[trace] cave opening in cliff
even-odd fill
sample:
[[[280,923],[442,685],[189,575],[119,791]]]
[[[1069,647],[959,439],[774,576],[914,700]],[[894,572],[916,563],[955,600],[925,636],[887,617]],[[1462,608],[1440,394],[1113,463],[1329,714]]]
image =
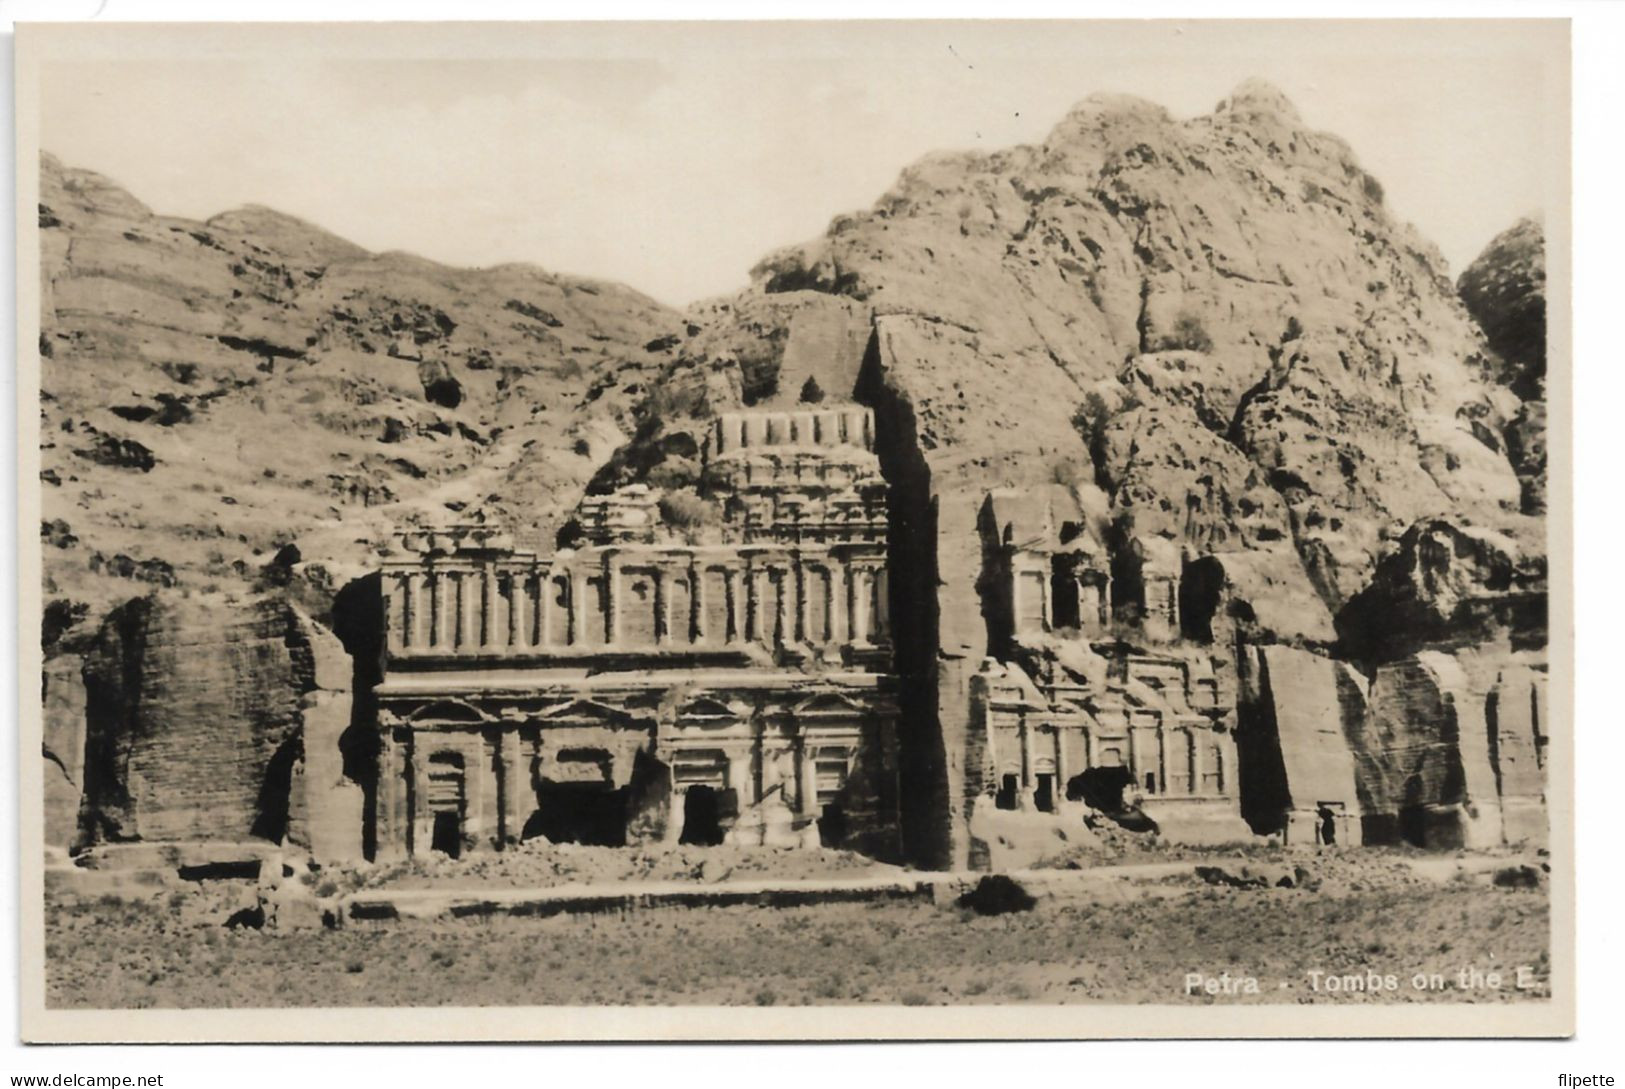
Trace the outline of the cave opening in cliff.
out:
[[[252,835],[277,843],[282,843],[288,833],[294,771],[303,755],[301,738],[295,737],[287,740],[277,749],[266,765],[256,805],[256,816],[250,831]]]
[[[1066,796],[1071,800],[1079,800],[1089,807],[1108,814],[1122,813],[1125,809],[1125,793],[1133,782],[1133,776],[1128,768],[1121,766],[1097,766],[1069,779]]]
[[[1186,639],[1202,643],[1211,643],[1214,637],[1213,622],[1219,607],[1225,582],[1225,574],[1222,564],[1216,557],[1206,556],[1184,564],[1179,585],[1178,606],[1181,633]]]
[[[887,564],[894,670],[898,678],[898,770],[900,830],[904,857],[922,866],[939,867],[952,864],[953,840],[948,765],[939,696],[941,686],[938,533],[939,510],[932,489],[931,471],[920,444],[914,409],[907,396],[890,381],[882,355],[879,330],[871,330],[854,391],[855,400],[873,410],[875,423],[874,450],[888,488]]]
[[[555,844],[568,843],[595,846],[625,846],[628,820],[628,800],[626,788],[616,789],[607,782],[556,781],[543,778],[536,787],[537,805],[523,832],[523,839],[542,837]]]

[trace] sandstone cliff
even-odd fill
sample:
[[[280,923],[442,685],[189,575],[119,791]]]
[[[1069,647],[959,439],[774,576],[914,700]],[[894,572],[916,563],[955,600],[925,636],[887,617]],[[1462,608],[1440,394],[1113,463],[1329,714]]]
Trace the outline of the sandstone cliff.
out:
[[[653,358],[644,346],[682,327],[676,314],[620,285],[557,276],[530,265],[458,270],[400,253],[371,254],[325,231],[268,209],[250,206],[198,222],[157,215],[105,177],[68,167],[46,154],[41,160],[43,501],[46,595],[91,627],[112,603],[158,587],[242,591],[259,583],[279,550],[294,544],[321,612],[330,589],[377,562],[392,525],[440,522],[481,513],[524,526],[546,526],[574,501],[596,464],[623,441]]]
[[[172,591],[130,601],[111,613],[84,657],[83,800],[77,838],[79,844],[208,840],[289,842],[311,847],[327,858],[361,857],[362,787],[345,780],[341,739],[351,720],[352,665],[339,640],[279,598],[232,600],[216,594],[185,599]]]

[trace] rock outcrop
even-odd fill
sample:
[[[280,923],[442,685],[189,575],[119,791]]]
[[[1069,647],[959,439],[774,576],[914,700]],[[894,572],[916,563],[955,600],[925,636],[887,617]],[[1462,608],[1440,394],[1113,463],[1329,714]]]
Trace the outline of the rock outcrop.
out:
[[[278,598],[190,598],[171,593],[132,600],[111,613],[84,659],[85,727],[79,846],[129,842],[262,841],[303,847],[324,858],[360,858],[362,853],[362,786],[344,779],[340,737],[350,724],[352,665],[339,640]]]
[[[1523,509],[1530,514],[1545,511],[1547,334],[1544,237],[1541,222],[1524,218],[1493,240],[1460,276],[1457,286],[1466,307],[1485,332],[1490,347],[1499,358],[1495,373],[1522,402],[1508,407],[1501,435],[1523,488]]]

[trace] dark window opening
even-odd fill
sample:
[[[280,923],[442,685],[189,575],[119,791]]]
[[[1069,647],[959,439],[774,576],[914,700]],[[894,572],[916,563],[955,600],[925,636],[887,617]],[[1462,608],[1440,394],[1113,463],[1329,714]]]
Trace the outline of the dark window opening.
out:
[[[434,852],[442,853],[456,860],[460,856],[462,845],[461,822],[459,815],[452,811],[434,812],[431,848]]]
[[[1420,776],[1413,775],[1407,780],[1403,793],[1404,802],[1399,811],[1399,830],[1404,840],[1414,846],[1426,846],[1427,816],[1423,800],[1425,786]]]
[[[1145,789],[1150,792],[1155,792],[1157,788],[1156,785],[1156,774],[1152,772],[1145,775]]]
[[[1073,556],[1057,556],[1052,561],[1051,590],[1052,628],[1078,628],[1080,624],[1080,605],[1078,584],[1072,570]]]
[[[1036,787],[1034,797],[1035,808],[1043,812],[1053,812],[1055,807],[1054,800],[1054,787],[1055,775],[1046,773],[1041,773],[1036,776]]]
[[[995,798],[995,805],[997,809],[1006,810],[1013,810],[1017,808],[1017,797],[1019,786],[1018,776],[1014,774],[1007,774],[1002,777],[998,791]]]
[[[817,822],[821,846],[829,848],[838,848],[844,845],[846,839],[848,823],[844,808],[839,801],[824,805]]]
[[[718,792],[710,786],[692,785],[684,792],[682,832],[679,841],[683,845],[706,846],[716,846],[723,842],[723,830],[721,822],[721,806]]]

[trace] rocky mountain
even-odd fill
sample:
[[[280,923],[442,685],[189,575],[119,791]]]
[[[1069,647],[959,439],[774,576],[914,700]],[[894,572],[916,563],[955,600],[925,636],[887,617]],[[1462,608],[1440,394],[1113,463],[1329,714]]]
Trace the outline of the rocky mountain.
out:
[[[1382,187],[1341,138],[1311,129],[1277,89],[1249,80],[1206,115],[1180,121],[1149,101],[1102,94],[1084,100],[1039,144],[996,152],[935,154],[911,165],[871,209],[836,218],[823,238],[767,256],[741,295],[691,309],[696,334],[679,343],[637,436],[594,482],[600,488],[638,478],[675,488],[691,483],[689,455],[706,418],[724,407],[795,400],[810,377],[818,390],[847,397],[859,382],[869,326],[870,402],[882,391],[918,456],[935,508],[945,610],[964,602],[963,628],[975,630],[976,508],[988,488],[1058,482],[1075,486],[1123,568],[1152,553],[1227,556],[1230,587],[1261,636],[1318,645],[1334,642],[1332,618],[1365,587],[1411,525],[1440,518],[1496,532],[1524,560],[1543,564],[1543,526],[1522,512],[1520,477],[1508,454],[1518,449],[1526,405],[1456,293],[1439,251],[1386,209]]]
[[[1506,433],[1509,456],[1524,488],[1524,507],[1530,514],[1545,511],[1546,433],[1545,379],[1546,371],[1546,310],[1544,234],[1539,221],[1525,218],[1495,238],[1459,277],[1457,288],[1468,310],[1484,331],[1491,349],[1501,358],[1497,376],[1517,393],[1524,402]]]
[[[373,254],[319,228],[269,209],[248,206],[199,222],[157,215],[113,182],[45,155],[41,161],[43,509],[48,640],[155,586],[230,591],[271,583],[303,582],[319,614],[330,591],[386,554],[391,527],[483,516],[543,530],[571,506],[596,465],[624,442],[655,358],[645,346],[683,328],[678,314],[625,287],[555,275],[527,265],[459,270],[401,253]]]

